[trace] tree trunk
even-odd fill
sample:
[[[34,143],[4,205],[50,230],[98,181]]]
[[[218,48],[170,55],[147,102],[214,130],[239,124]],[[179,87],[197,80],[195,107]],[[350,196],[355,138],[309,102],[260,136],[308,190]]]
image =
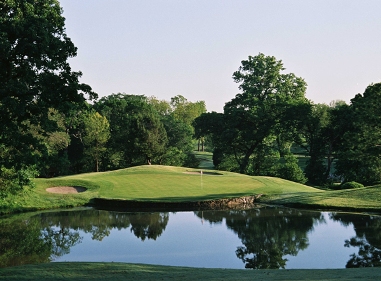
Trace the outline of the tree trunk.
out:
[[[249,162],[250,157],[253,153],[255,148],[257,145],[257,144],[255,145],[251,145],[249,149],[247,150],[243,159],[239,164],[240,166],[240,172],[241,174],[245,174],[246,173]]]

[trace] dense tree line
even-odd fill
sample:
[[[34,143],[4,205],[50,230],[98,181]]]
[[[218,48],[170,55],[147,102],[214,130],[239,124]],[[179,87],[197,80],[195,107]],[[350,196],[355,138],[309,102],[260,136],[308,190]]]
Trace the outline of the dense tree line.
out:
[[[193,147],[193,128],[191,124],[195,118],[206,111],[204,102],[190,102],[180,94],[169,101],[163,101],[150,97],[116,94],[97,100],[97,94],[93,92],[90,86],[79,82],[81,72],[72,71],[67,59],[76,56],[77,49],[66,34],[62,10],[57,0],[25,0],[21,1],[5,0],[0,3],[0,196],[21,191],[25,185],[31,184],[30,179],[36,176],[47,177],[92,171],[98,171],[123,168],[146,163],[189,166],[196,165],[195,157],[190,153]]]
[[[367,185],[379,183],[381,179],[381,146],[380,142],[381,100],[381,83],[369,85],[363,95],[359,94],[354,97],[349,105],[342,101],[333,101],[330,105],[313,103],[305,97],[306,85],[304,80],[292,74],[285,74],[282,62],[273,57],[260,54],[243,61],[238,71],[233,74],[234,81],[238,83],[241,92],[225,105],[223,113],[212,112],[203,114],[195,120],[195,133],[198,138],[203,137],[211,140],[214,164],[219,169],[233,171],[253,175],[275,176],[303,183],[307,182],[320,185],[329,184],[333,181],[349,182],[356,181]],[[303,170],[298,162],[297,152],[307,161]]]
[[[0,7],[0,195],[18,192],[36,176],[48,177],[82,172],[111,170],[144,164],[157,164],[183,166],[198,166],[192,150],[196,138],[203,149],[205,142],[213,151],[213,160],[216,168],[253,175],[277,176],[301,183],[326,184],[334,178],[344,182],[356,181],[365,184],[380,183],[381,171],[381,129],[380,124],[381,84],[372,84],[361,94],[356,95],[349,105],[339,100],[328,105],[311,103],[305,96],[307,83],[292,73],[286,73],[282,62],[274,57],[261,54],[249,56],[233,74],[234,81],[239,84],[240,93],[225,105],[223,113],[207,112],[204,101],[191,102],[181,95],[173,97],[170,101],[160,100],[156,98],[118,93],[99,99],[90,86],[79,82],[81,72],[72,71],[67,59],[76,56],[77,49],[66,34],[61,8],[56,0],[35,1],[31,0],[18,1],[4,0]],[[304,168],[296,151],[307,160]]]
[[[20,1],[5,0],[0,3],[0,187],[1,193],[16,191],[29,182],[29,178],[38,174],[40,168],[40,160],[52,157],[53,150],[67,140],[63,134],[55,133],[60,131],[58,123],[54,122],[54,110],[65,114],[74,108],[81,109],[85,104],[87,98],[92,99],[96,98],[96,94],[92,92],[91,87],[79,82],[80,72],[72,71],[67,61],[72,57],[76,56],[77,49],[66,34],[61,8],[56,0],[34,1],[30,0]]]

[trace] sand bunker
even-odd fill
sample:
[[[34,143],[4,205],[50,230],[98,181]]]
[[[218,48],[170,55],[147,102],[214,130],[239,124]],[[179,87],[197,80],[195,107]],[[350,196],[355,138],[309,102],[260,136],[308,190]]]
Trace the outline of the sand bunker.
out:
[[[46,189],[47,192],[53,193],[66,194],[70,194],[83,192],[87,190],[86,188],[78,186],[58,186],[56,187],[51,187]]]

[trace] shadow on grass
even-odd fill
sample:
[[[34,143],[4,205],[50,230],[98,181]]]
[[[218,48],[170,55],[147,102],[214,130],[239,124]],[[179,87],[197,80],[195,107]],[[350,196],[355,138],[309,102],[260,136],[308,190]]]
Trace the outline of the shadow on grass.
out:
[[[153,265],[114,263],[66,263],[52,263],[33,265],[29,265],[0,269],[0,280],[16,281],[22,281],[27,280],[32,281],[36,280],[40,281],[55,280],[80,280],[84,281],[109,280],[117,281],[122,280],[181,280],[185,281],[192,280],[261,280],[265,281],[270,280],[379,280],[381,273],[381,268],[339,269],[311,270],[302,269],[300,270],[247,270],[225,269],[217,269],[182,267],[157,266]]]

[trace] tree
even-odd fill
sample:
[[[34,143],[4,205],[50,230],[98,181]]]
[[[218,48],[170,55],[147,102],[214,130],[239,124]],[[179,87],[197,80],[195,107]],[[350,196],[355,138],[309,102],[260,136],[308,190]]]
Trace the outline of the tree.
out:
[[[201,115],[201,114],[206,112],[206,108],[205,103],[204,101],[190,102],[184,97],[180,95],[171,98],[171,100],[170,104],[172,108],[172,113],[175,119],[180,120],[186,124],[191,125],[192,125],[194,119]]]
[[[325,172],[326,170],[324,163],[325,157],[325,141],[323,133],[323,130],[328,126],[330,117],[329,112],[329,106],[325,104],[311,104],[308,111],[304,116],[304,120],[303,125],[299,132],[301,137],[297,139],[297,143],[306,150],[309,157],[305,170],[306,175],[310,183],[321,184],[325,182],[326,178]]]
[[[107,118],[110,124],[110,135],[108,157],[108,164],[111,169],[123,168],[135,165],[140,165],[146,163],[159,163],[165,151],[168,140],[166,132],[164,127],[157,112],[152,105],[148,103],[146,96],[119,94],[114,94],[109,96],[104,97],[94,104],[94,109]]]
[[[367,87],[363,95],[359,94],[354,97],[351,101],[349,118],[346,118],[349,128],[344,134],[342,143],[338,152],[338,160],[336,164],[336,173],[343,178],[344,181],[355,181],[364,184],[374,184],[381,181],[381,116],[380,112],[381,98],[381,82]]]
[[[95,161],[95,171],[98,172],[99,170],[99,163],[102,156],[106,150],[106,144],[110,137],[110,131],[109,127],[110,127],[109,123],[106,117],[102,116],[97,112],[89,112],[84,118],[84,125],[85,133],[83,137],[83,141],[85,146],[85,154]]]
[[[81,72],[72,72],[67,59],[76,56],[77,49],[66,34],[61,8],[57,0],[3,0],[0,7],[0,147],[2,148],[0,160],[0,178],[6,178],[4,171],[14,170],[16,174],[12,176],[20,181],[14,185],[20,187],[29,180],[20,171],[30,170],[37,161],[39,156],[35,149],[45,150],[44,145],[27,130],[25,120],[34,125],[44,125],[46,119],[51,107],[64,112],[73,104],[84,104],[87,97],[92,98],[96,97],[89,86],[78,82]]]
[[[284,156],[284,163],[280,164],[277,170],[275,175],[281,178],[285,179],[304,184],[307,180],[301,168],[299,167],[297,159],[294,155],[290,154]]]
[[[48,117],[48,121],[49,120],[54,122],[51,122],[52,127],[48,129],[46,133],[40,131],[36,137],[40,137],[47,147],[46,152],[39,161],[39,170],[40,176],[49,177],[68,174],[69,172],[70,162],[68,158],[67,150],[70,143],[70,137],[67,131],[65,124],[65,116],[59,112],[55,109],[50,109]]]
[[[265,145],[274,143],[276,137],[285,131],[290,130],[295,126],[296,119],[289,113],[309,102],[305,97],[306,84],[302,78],[297,77],[293,74],[282,74],[283,69],[283,64],[274,57],[264,55],[261,53],[255,57],[249,56],[248,60],[244,60],[238,71],[234,72],[233,78],[236,83],[240,83],[239,88],[242,92],[238,94],[229,102],[225,104],[223,117],[225,126],[219,128],[219,136],[220,143],[215,147],[227,155],[233,155],[236,161],[240,173],[249,173],[249,165],[260,166],[259,158],[252,157],[255,153],[259,155],[263,150]]]
[[[148,99],[149,103],[154,107],[159,114],[167,134],[168,142],[165,152],[161,160],[161,164],[168,165],[196,167],[200,164],[192,152],[194,145],[193,133],[194,131],[192,124],[195,118],[199,116],[201,113],[206,111],[205,104],[203,101],[191,102],[184,97],[179,95],[172,98],[170,102],[159,100],[154,97]]]

